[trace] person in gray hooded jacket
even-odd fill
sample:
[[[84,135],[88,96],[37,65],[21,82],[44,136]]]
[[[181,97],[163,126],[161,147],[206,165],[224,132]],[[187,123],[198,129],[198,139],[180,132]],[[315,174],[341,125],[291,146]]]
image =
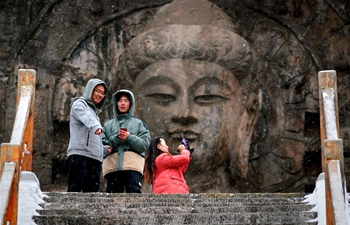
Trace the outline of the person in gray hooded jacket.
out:
[[[101,176],[103,155],[102,132],[102,127],[98,115],[102,111],[106,98],[107,86],[102,80],[94,78],[89,80],[85,88],[83,96],[78,98],[72,98],[70,116],[70,136],[69,145],[67,150],[69,167],[68,192],[98,192],[100,188],[100,180]]]
[[[141,182],[144,165],[144,153],[147,149],[150,143],[150,133],[143,121],[133,116],[135,105],[135,101],[133,93],[131,91],[123,89],[116,92],[113,96],[113,110],[116,117],[104,123],[102,139],[104,144],[109,146],[108,151],[105,147],[105,158],[103,162],[103,174],[107,181],[106,192],[111,193],[141,193]]]

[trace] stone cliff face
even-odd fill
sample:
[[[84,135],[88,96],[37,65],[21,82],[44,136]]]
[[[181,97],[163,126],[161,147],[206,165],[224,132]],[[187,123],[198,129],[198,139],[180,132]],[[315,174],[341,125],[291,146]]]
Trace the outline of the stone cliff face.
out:
[[[194,192],[276,192],[311,191],[321,168],[317,71],[332,69],[337,71],[341,137],[344,141],[345,167],[346,175],[349,180],[350,126],[349,115],[350,43],[350,4],[345,1],[308,1],[292,0],[288,1],[272,0],[262,2],[253,0],[243,1],[212,1],[189,5],[191,1],[134,1],[58,0],[52,1],[6,1],[0,4],[0,41],[0,106],[0,142],[8,142],[14,118],[15,104],[16,77],[18,68],[32,68],[37,70],[37,81],[35,123],[35,134],[33,170],[38,176],[43,190],[66,186],[65,159],[69,136],[69,106],[71,97],[80,96],[88,79],[94,76],[105,80],[112,93],[120,88],[129,88],[137,93],[138,81],[133,78],[133,68],[129,65],[136,65],[141,75],[144,68],[131,60],[138,58],[157,71],[166,65],[176,68],[174,64],[162,64],[155,61],[191,60],[200,46],[206,55],[196,56],[196,60],[218,64],[237,77],[243,94],[253,92],[255,108],[250,108],[240,121],[249,122],[249,113],[255,114],[252,130],[241,124],[219,128],[222,142],[228,142],[227,146],[213,145],[223,149],[228,158],[222,157],[195,155],[195,165],[208,164],[207,179],[202,181],[207,186],[197,187],[196,183],[202,177],[190,173],[186,176]],[[250,81],[238,78],[241,71],[230,67],[235,58],[227,52],[246,54],[237,50],[233,43],[230,48],[225,39],[227,33],[248,45],[253,58],[249,73]],[[149,44],[136,56],[130,49],[144,34],[151,35],[157,28],[162,35],[152,36],[153,46],[176,34],[179,40],[161,45],[162,51],[170,48],[169,55],[157,56],[157,60],[143,53],[150,52]],[[213,107],[219,111],[214,114],[196,111],[202,116],[197,120],[215,121],[224,120],[223,124],[231,124],[230,116],[216,118],[237,112]],[[100,117],[102,122],[112,116],[111,106],[107,105]],[[246,106],[250,97],[245,95],[239,102]],[[197,149],[202,149],[206,142],[211,140],[198,141]],[[157,121],[145,121],[150,127],[157,126]],[[212,158],[218,165],[210,167],[208,158]],[[198,63],[197,72],[208,64]],[[152,128],[152,135],[160,134],[160,130]],[[146,118],[141,113],[144,107],[139,107],[139,117]],[[241,61],[236,61],[239,68],[245,68]],[[218,31],[211,36],[209,29]],[[222,56],[217,52],[227,50]],[[204,126],[203,133],[210,130]],[[229,108],[238,107],[232,103]],[[240,148],[249,150],[235,151]],[[196,34],[195,39],[188,39]],[[189,70],[195,67],[188,65]],[[246,143],[251,144],[243,148]]]

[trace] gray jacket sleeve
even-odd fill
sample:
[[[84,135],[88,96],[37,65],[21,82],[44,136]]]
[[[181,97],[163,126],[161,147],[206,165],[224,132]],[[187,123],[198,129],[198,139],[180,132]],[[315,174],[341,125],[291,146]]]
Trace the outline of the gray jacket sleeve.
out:
[[[102,127],[99,120],[97,115],[95,114],[93,110],[87,103],[82,100],[78,100],[73,104],[72,109],[72,116],[73,116],[78,120],[80,121],[87,127],[91,130],[95,132],[98,128],[102,129]]]

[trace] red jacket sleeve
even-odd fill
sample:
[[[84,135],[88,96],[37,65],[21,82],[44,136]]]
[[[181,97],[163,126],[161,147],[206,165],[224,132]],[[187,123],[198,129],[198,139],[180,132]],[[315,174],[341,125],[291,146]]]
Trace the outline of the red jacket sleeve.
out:
[[[160,168],[158,169],[176,168],[180,168],[182,172],[185,172],[186,171],[188,166],[191,159],[190,156],[190,152],[187,150],[182,150],[180,155],[176,155],[174,156],[166,153],[162,153],[161,155],[156,158],[156,163]]]

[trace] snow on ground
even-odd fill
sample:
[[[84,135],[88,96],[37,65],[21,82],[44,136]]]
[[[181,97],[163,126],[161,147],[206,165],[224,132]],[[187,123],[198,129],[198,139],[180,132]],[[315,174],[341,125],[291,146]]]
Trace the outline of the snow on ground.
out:
[[[309,211],[316,212],[317,212],[317,216],[318,217],[313,220],[307,221],[310,222],[319,222],[316,224],[321,225],[326,225],[326,214],[325,209],[326,211],[325,192],[325,180],[324,173],[321,173],[317,179],[315,188],[312,194],[305,196],[305,200],[302,202],[307,204],[308,205],[314,205],[314,207]]]
[[[316,182],[316,186],[314,191],[310,194],[306,196],[305,195],[305,200],[302,202],[308,205],[314,205],[314,207],[309,211],[316,212],[317,212],[317,218],[307,221],[308,223],[317,222],[317,225],[326,225],[326,209],[325,178],[325,174],[321,173],[318,178]],[[350,195],[348,194],[347,193],[346,210],[346,224],[350,224],[350,210],[349,205]]]
[[[18,218],[17,225],[37,225],[32,219],[32,215],[39,215],[35,210],[42,209],[38,204],[44,203],[43,197],[48,197],[40,191],[40,184],[35,174],[31,172],[23,171],[21,173],[19,187],[18,211]]]

